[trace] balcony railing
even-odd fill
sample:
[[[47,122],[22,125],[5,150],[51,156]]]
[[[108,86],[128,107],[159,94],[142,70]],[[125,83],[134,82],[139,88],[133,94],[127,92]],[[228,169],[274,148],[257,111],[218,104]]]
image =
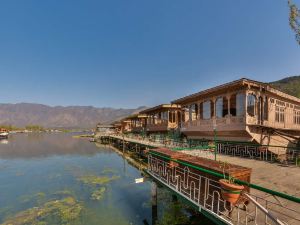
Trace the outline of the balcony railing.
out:
[[[299,203],[292,204],[292,208],[285,207],[284,205],[257,196],[249,193],[243,193],[238,204],[233,205],[223,199],[221,193],[221,188],[219,182],[215,181],[204,175],[200,175],[193,170],[193,173],[188,166],[183,168],[149,154],[148,159],[148,173],[154,178],[158,180],[166,186],[198,207],[199,207],[199,211],[205,211],[214,217],[227,224],[242,225],[277,224],[276,225],[300,224],[300,220]],[[275,198],[278,202],[282,202],[282,199]],[[258,195],[264,196],[256,190]]]
[[[182,128],[202,127],[210,127],[212,128],[215,123],[218,126],[231,125],[240,124],[244,124],[245,122],[245,117],[243,116],[230,116],[228,117],[220,118],[216,118],[197,120],[189,121],[182,123]]]
[[[146,130],[149,131],[167,131],[168,129],[168,123],[160,123],[158,124],[147,124]]]

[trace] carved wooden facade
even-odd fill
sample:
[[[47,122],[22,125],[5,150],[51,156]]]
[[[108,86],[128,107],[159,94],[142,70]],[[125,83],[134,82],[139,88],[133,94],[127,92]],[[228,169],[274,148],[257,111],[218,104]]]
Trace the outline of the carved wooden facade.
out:
[[[243,78],[229,83],[225,84],[173,101],[172,104],[178,104],[182,106],[181,127],[181,131],[190,138],[202,139],[201,138],[213,139],[214,135],[214,129],[216,130],[218,139],[237,141],[254,141],[261,144],[274,145],[294,145],[300,135],[300,99],[284,93],[278,90],[274,89],[271,85]]]
[[[179,126],[181,121],[181,108],[179,105],[173,104],[174,105],[168,104],[165,104],[150,108],[141,112],[142,113],[147,115],[147,120],[146,131],[149,133],[164,133],[169,131],[178,129]]]

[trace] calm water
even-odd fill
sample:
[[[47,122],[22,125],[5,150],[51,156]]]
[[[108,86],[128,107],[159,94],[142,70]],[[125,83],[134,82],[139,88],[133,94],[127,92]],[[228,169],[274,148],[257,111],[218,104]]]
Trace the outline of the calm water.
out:
[[[136,224],[152,224],[151,187],[151,180],[140,184],[135,184],[135,179],[142,177],[141,172],[132,166],[113,150],[108,147],[97,145],[86,140],[73,138],[71,134],[16,134],[9,138],[8,142],[0,142],[0,223],[25,224],[86,224],[90,225],[97,224],[109,225]],[[189,210],[181,210],[181,206],[173,202],[170,193],[162,188],[158,189],[159,224],[212,224],[204,218],[192,217]]]

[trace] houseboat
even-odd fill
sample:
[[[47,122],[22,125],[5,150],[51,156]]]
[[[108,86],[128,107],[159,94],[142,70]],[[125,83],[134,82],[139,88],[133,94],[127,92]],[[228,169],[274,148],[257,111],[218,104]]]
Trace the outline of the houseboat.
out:
[[[121,120],[121,131],[123,132],[140,133],[144,131],[147,123],[147,115],[143,114],[144,113],[140,113],[138,114],[134,114],[127,117]]]
[[[163,104],[145,110],[140,112],[140,113],[145,114],[147,118],[146,129],[146,130],[148,134],[155,133],[166,133],[170,131],[173,131],[177,130],[180,126],[179,122],[180,124],[181,118],[180,120],[181,114],[181,106],[176,104]]]
[[[269,84],[243,78],[242,79],[211,88],[173,101],[172,104],[182,105],[182,113],[180,125],[180,131],[190,139],[208,139],[212,140],[216,133],[218,139],[229,141],[253,142],[264,145],[294,146],[299,144],[300,130],[300,99],[282,92],[274,88]]]
[[[5,129],[0,128],[0,139],[7,139],[9,134],[9,131]]]

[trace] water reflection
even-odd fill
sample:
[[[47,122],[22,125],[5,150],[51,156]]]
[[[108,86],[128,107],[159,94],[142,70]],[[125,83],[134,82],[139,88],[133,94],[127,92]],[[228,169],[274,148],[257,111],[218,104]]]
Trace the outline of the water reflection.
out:
[[[5,159],[39,158],[52,156],[57,155],[88,155],[92,156],[98,153],[99,149],[91,147],[94,143],[84,142],[80,139],[76,138],[72,138],[72,134],[53,134],[33,133],[31,134],[19,134],[11,135],[8,140],[1,140],[0,151],[0,158]],[[101,147],[101,151],[109,153],[112,152],[105,148]]]
[[[142,177],[141,172],[128,163],[125,159],[108,147],[92,143],[86,140],[72,138],[72,134],[18,134],[10,137],[7,144],[0,144],[0,224],[17,224],[24,225],[26,220],[31,222],[26,224],[49,224],[96,225],[100,224],[107,225],[152,224],[153,216],[159,220],[157,224],[185,224],[212,224],[202,218],[200,223],[199,217],[193,222],[188,211],[181,211],[182,207],[178,202],[174,202],[169,192],[162,187],[158,187],[157,195],[157,207],[152,207],[151,194],[151,181],[147,180],[143,183],[135,184],[135,179]],[[157,215],[151,210],[157,208]],[[70,209],[73,214],[69,216]]]
[[[8,144],[9,143],[7,139],[0,139],[0,144]]]

